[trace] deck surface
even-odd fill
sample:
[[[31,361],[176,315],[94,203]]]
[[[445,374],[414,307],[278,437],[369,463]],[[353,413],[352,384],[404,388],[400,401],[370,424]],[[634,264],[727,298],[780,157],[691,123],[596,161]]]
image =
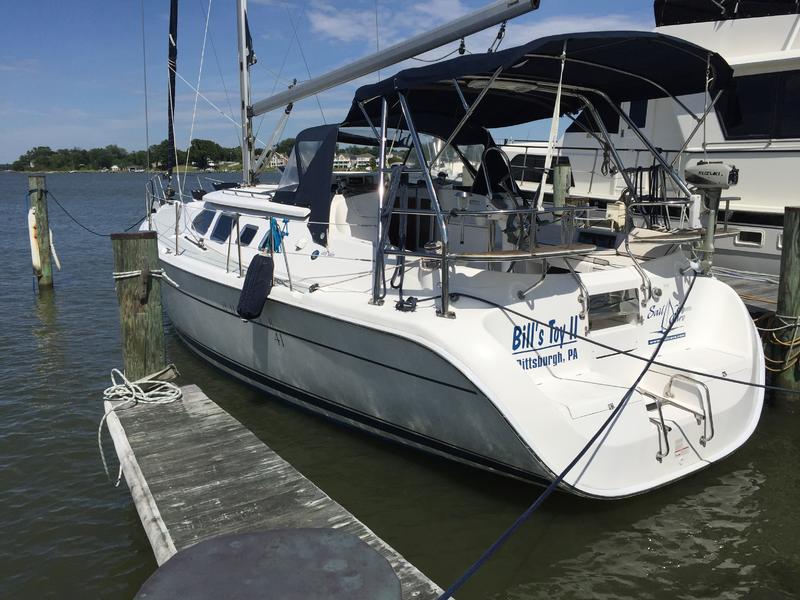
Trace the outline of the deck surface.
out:
[[[142,405],[112,413],[108,419],[109,429],[135,504],[159,565],[181,550],[204,540],[221,535],[261,530],[295,528],[335,528],[359,537],[387,559],[400,580],[404,599],[437,598],[441,589],[362,523],[263,443],[240,423],[211,400],[195,384],[183,387],[183,399],[168,405]],[[113,406],[106,401],[106,411]]]

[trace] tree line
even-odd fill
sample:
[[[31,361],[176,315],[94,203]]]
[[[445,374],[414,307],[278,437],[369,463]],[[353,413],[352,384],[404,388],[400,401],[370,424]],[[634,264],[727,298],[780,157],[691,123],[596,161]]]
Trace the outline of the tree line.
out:
[[[149,168],[155,170],[166,168],[168,155],[168,142],[166,139],[158,144],[151,145],[149,149],[149,166],[147,150],[129,151],[116,145],[90,149],[74,148],[52,149],[48,146],[37,146],[27,151],[11,164],[10,168],[16,171],[57,171],[98,170],[109,169],[114,166],[124,169],[132,167]],[[190,165],[204,170],[211,163],[234,162],[238,164],[241,160],[241,146],[224,147],[211,140],[193,139],[189,147]],[[377,157],[377,147],[349,146],[338,151],[348,154],[370,154]],[[286,157],[290,154],[295,142],[295,138],[287,138],[276,144],[276,151]],[[177,149],[177,165],[186,165],[187,150]]]
[[[149,149],[149,166],[147,150],[129,151],[116,145],[109,145],[102,148],[83,149],[79,148],[66,148],[53,150],[48,146],[40,146],[30,149],[11,164],[11,169],[19,171],[35,171],[98,170],[109,169],[115,165],[123,169],[133,167],[150,168],[155,170],[166,168],[168,155],[168,142],[166,139],[158,144],[151,145]],[[241,150],[239,146],[226,148],[211,140],[193,139],[189,148],[190,165],[205,169],[210,162],[241,162]],[[186,165],[187,150],[177,149],[177,164]],[[291,138],[289,149],[295,141]]]

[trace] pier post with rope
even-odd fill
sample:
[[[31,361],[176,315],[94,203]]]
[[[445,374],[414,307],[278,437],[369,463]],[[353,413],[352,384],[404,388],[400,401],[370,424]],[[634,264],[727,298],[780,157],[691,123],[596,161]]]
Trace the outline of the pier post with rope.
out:
[[[781,264],[781,271],[777,302],[776,320],[781,325],[780,329],[774,332],[774,341],[781,351],[782,363],[774,376],[774,385],[800,392],[800,207],[786,207],[785,209]]]
[[[125,375],[131,382],[161,370],[165,365],[165,346],[162,316],[161,285],[162,272],[158,263],[157,235],[155,231],[136,232],[111,234],[114,258],[114,276],[118,298],[122,339],[123,361]]]
[[[34,230],[32,242],[32,259],[34,271],[37,277],[39,288],[53,287],[53,282],[50,233],[47,205],[45,175],[32,175],[27,178],[30,201],[30,205],[34,219]]]

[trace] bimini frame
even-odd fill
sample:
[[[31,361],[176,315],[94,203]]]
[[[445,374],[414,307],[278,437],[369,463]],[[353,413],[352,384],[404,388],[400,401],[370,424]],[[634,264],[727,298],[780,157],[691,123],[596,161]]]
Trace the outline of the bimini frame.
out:
[[[417,129],[404,92],[398,90],[397,97],[420,169],[387,168],[385,161],[387,137],[388,103],[386,97],[381,98],[381,121],[378,129],[372,122],[362,102],[358,103],[361,111],[380,144],[379,214],[374,263],[372,303],[382,304],[382,281],[384,274],[386,255],[418,257],[438,261],[441,274],[441,286],[439,316],[454,318],[450,308],[449,285],[450,267],[455,261],[487,263],[501,261],[545,260],[553,258],[586,254],[597,249],[592,246],[571,243],[538,251],[535,245],[536,212],[547,212],[538,201],[532,208],[475,211],[454,209],[449,215],[462,217],[495,214],[529,216],[529,249],[516,252],[454,253],[450,251],[446,221],[431,175],[431,167],[453,142],[504,70],[500,66],[486,81],[485,85],[472,104],[468,104],[457,80],[453,81],[457,96],[465,113],[442,147],[430,161],[426,160]],[[648,202],[648,206],[667,205],[693,206],[699,212],[700,197],[692,192],[674,169],[674,163],[669,163],[644,135],[625,112],[603,91],[584,87],[547,81],[508,79],[514,83],[529,86],[532,91],[550,91],[557,98],[561,95],[574,97],[580,101],[591,116],[633,200],[632,205],[641,204],[636,188],[595,106],[589,98],[590,94],[603,99],[630,128],[686,199]],[[386,243],[388,224],[392,214],[435,215],[441,248],[440,253],[422,252],[388,248]],[[400,209],[394,208],[394,198],[400,174],[419,170],[424,180],[431,202],[432,211]],[[655,294],[650,281],[630,249],[628,235],[633,226],[629,210],[626,222],[625,249],[642,280],[641,299],[643,306]],[[599,68],[612,68],[568,57],[565,50],[561,56],[530,54],[526,58],[571,61]],[[682,106],[681,101],[657,83],[643,76],[613,68],[617,72],[646,81]],[[718,93],[700,117],[687,110],[697,122],[696,131],[702,123],[719,97]],[[559,211],[575,212],[593,207],[560,207]],[[386,175],[391,175],[387,195]],[[579,276],[571,270],[581,289]],[[538,192],[537,200],[543,196]]]

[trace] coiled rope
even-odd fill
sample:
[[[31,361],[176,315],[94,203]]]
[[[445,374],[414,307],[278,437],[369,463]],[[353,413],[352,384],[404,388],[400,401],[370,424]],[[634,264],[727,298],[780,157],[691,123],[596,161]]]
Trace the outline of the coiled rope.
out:
[[[761,332],[763,341],[767,345],[774,345],[778,351],[784,353],[784,357],[778,359],[765,355],[766,369],[774,373],[781,373],[795,367],[800,361],[800,337],[798,333],[800,329],[800,316],[795,317],[775,314],[770,318],[778,325],[773,327],[763,327],[756,325],[757,329]],[[787,334],[792,337],[784,338]]]
[[[111,482],[111,478],[102,445],[102,433],[104,425],[111,414],[119,410],[124,410],[132,408],[139,404],[170,404],[182,398],[182,391],[178,386],[170,382],[157,379],[165,370],[147,376],[132,382],[118,369],[114,368],[111,372],[112,385],[103,391],[103,400],[120,402],[104,413],[99,425],[97,438],[100,454],[106,476]],[[118,487],[122,477],[122,464],[120,464],[118,475],[113,487]],[[175,369],[171,365],[168,369]]]
[[[522,514],[495,541],[437,600],[447,600],[471,578],[508,540],[531,516],[556,489],[573,468],[586,454],[609,426],[614,423],[626,406],[633,393],[654,363],[656,357],[678,319],[690,295],[695,283],[697,276],[695,272],[684,297],[669,322],[653,353],[636,379],[627,390],[618,404],[600,427],[572,460],[555,478],[548,486]],[[502,308],[493,302],[482,299],[477,296],[460,295]]]

